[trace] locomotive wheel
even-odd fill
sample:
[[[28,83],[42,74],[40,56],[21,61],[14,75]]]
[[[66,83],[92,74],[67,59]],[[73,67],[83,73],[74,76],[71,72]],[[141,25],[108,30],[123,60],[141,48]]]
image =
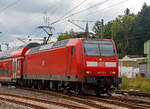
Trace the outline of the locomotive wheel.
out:
[[[21,80],[17,80],[16,87],[21,87]]]
[[[108,96],[112,96],[113,93],[115,89],[113,88],[109,88],[111,89],[107,89],[107,94]]]
[[[111,93],[107,93],[108,96],[112,96],[112,94]]]
[[[69,92],[69,90],[65,88],[64,90],[63,88],[63,93],[68,94]]]
[[[81,92],[80,88],[78,84],[76,84],[75,88],[74,92],[75,90],[75,96],[78,96]]]
[[[103,93],[99,90],[101,89],[95,89],[95,93],[97,97],[102,97],[103,95]]]
[[[58,83],[57,82],[51,81],[49,84],[49,90],[58,91]]]
[[[19,80],[19,86],[21,87],[25,86],[24,85],[23,81]]]
[[[41,90],[43,89],[42,83],[38,83],[38,89]]]
[[[35,81],[33,85],[35,89],[38,89],[38,83],[36,82]]]
[[[97,97],[101,97],[101,94],[97,92],[96,95]]]
[[[80,93],[80,91],[77,87],[75,90],[75,96],[78,96]]]

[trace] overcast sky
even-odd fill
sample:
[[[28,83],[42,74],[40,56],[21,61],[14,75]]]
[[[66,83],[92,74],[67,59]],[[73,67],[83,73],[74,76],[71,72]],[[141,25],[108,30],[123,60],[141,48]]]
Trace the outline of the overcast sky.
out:
[[[68,16],[72,15],[72,16],[53,25],[55,29],[54,31],[53,29],[54,38],[58,37],[58,33],[62,33],[71,29],[74,29],[74,31],[82,31],[77,27],[66,21],[69,19],[72,20],[90,20],[94,21],[104,19],[105,23],[114,19],[119,15],[123,15],[126,8],[129,8],[131,12],[137,14],[140,10],[144,2],[146,2],[149,6],[150,4],[150,0],[0,0],[0,30],[2,33],[0,39],[0,43],[5,42],[12,42],[16,45],[15,41],[18,41],[15,39],[19,37],[22,38],[27,38],[28,35],[32,35],[30,36],[33,37],[41,38],[47,35],[41,30],[37,29],[36,27],[41,25],[45,25],[45,17],[46,15],[49,19],[50,24],[51,23],[56,21],[60,19],[64,15],[69,12]],[[76,21],[77,24],[84,28],[85,26],[85,22],[78,22]],[[91,30],[94,24],[94,22],[88,24],[90,29]],[[73,10],[70,12],[68,11]]]

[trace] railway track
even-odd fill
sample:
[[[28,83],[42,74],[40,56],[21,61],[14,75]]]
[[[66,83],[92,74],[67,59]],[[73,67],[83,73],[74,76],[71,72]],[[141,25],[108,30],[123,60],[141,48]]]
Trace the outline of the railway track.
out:
[[[63,94],[55,92],[48,91],[42,90],[38,90],[25,88],[25,90],[35,91],[41,93],[47,94],[49,95],[58,96],[63,98],[66,99],[80,103],[82,103],[95,108],[110,109],[110,107],[105,107],[101,105],[100,105],[96,102],[102,102],[108,104],[116,105],[122,107],[134,109],[136,108],[137,109],[146,109],[150,108],[150,102],[146,101],[139,100],[133,99],[135,100],[127,98],[122,96],[122,97],[115,96],[111,97],[106,97],[102,98],[93,96],[77,96],[79,97],[70,96]]]
[[[55,109],[59,108],[63,108],[61,107],[72,109],[86,109],[88,108],[77,106],[67,104],[61,103],[56,102],[47,100],[34,98],[25,96],[12,94],[4,93],[0,92],[0,100],[5,101],[10,103],[14,103],[16,104],[25,106],[37,109],[52,109],[57,108]]]
[[[28,88],[20,88],[22,89],[30,91],[32,91],[40,93],[47,94],[51,96],[54,96],[69,100],[79,103],[86,105],[92,108],[108,109],[112,109],[110,107],[101,105],[94,102],[85,98],[83,98],[72,96],[68,96],[68,95],[56,92],[49,91],[43,90],[39,90]]]
[[[147,93],[135,91],[122,91],[118,90],[114,92],[117,94],[127,95],[128,93],[128,95],[137,96],[146,97],[150,98],[150,93]]]
[[[86,98],[87,98],[93,101],[100,101],[106,103],[112,104],[123,107],[134,109],[136,108],[137,109],[149,109],[150,107],[150,102],[143,101],[134,99],[135,100],[131,99],[130,99],[122,97],[107,97],[103,98],[87,96]]]

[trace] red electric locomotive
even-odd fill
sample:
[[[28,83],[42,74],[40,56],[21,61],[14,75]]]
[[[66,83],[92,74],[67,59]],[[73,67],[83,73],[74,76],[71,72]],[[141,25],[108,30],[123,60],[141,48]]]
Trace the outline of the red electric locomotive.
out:
[[[33,86],[36,88],[41,88],[46,87],[51,89],[69,91],[74,91],[77,95],[79,92],[86,91],[93,91],[98,95],[102,93],[110,93],[110,92],[113,88],[117,88],[120,82],[120,80],[118,77],[118,61],[116,48],[114,43],[112,40],[104,39],[91,39],[79,38],[75,38],[73,39],[69,39],[57,42],[53,44],[42,45],[29,49],[25,55],[25,59],[24,63],[22,79],[18,80],[18,84],[24,84],[27,86]]]

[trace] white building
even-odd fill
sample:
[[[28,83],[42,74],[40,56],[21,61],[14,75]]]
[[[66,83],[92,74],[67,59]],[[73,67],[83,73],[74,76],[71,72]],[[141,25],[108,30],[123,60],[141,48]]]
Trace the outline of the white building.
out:
[[[144,60],[146,60],[146,57],[142,57],[134,56],[126,55],[128,56],[123,57],[123,59],[120,59],[119,62],[119,72],[120,76],[124,75],[129,78],[136,77],[139,72],[141,72],[139,73],[146,75],[143,73],[146,73],[146,70],[147,66],[146,68],[147,64],[146,63],[142,64],[144,63],[140,63]]]

